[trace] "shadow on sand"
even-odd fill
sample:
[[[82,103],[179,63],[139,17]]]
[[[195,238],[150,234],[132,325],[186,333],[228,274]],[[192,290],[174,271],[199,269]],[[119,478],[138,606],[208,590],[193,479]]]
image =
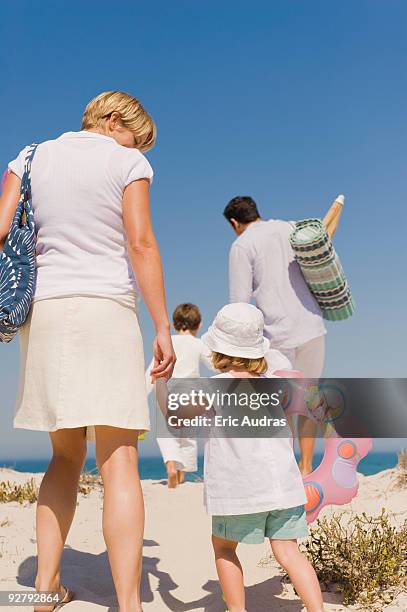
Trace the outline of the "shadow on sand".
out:
[[[65,546],[61,567],[63,582],[75,592],[75,600],[94,603],[106,607],[111,612],[115,612],[117,608],[117,601],[108,558],[107,551],[97,554],[87,553]],[[159,582],[159,591],[168,592],[178,587],[167,573],[158,570],[159,557],[144,556],[142,562],[142,574],[141,585],[142,601],[147,603],[154,600],[155,594],[151,586],[150,576],[154,576]],[[19,565],[17,583],[26,587],[33,587],[37,568],[37,556],[30,556]],[[144,547],[158,546],[158,543],[152,540],[144,540]]]
[[[64,551],[62,563],[62,574],[64,581],[75,593],[75,600],[93,603],[107,608],[107,612],[117,612],[117,602],[108,559],[107,552],[92,554],[66,547]],[[157,605],[162,605],[171,612],[187,612],[202,609],[206,612],[225,612],[226,607],[222,600],[219,582],[212,580],[208,581],[202,588],[208,594],[193,601],[186,602],[179,599],[170,592],[179,588],[169,574],[158,569],[158,565],[161,559],[144,555],[141,584],[141,595],[143,604],[156,601]],[[300,612],[303,606],[299,600],[289,600],[280,598],[283,588],[280,576],[275,576],[258,584],[246,587],[247,609],[251,612],[263,612],[270,610],[289,612]],[[31,556],[24,560],[19,567],[17,580],[20,585],[33,588],[37,565],[37,556]],[[144,547],[160,545],[152,540],[144,540]],[[151,576],[158,580],[158,588],[153,590],[151,582]],[[69,604],[66,609],[70,609]]]
[[[299,600],[291,601],[277,597],[282,593],[281,579],[278,575],[258,584],[246,587],[246,608],[252,612],[263,612],[270,610],[283,612],[300,612],[303,606]],[[222,599],[218,581],[211,580],[204,584],[202,588],[209,594],[194,601],[186,602],[182,602],[176,598],[169,592],[160,592],[161,597],[168,610],[175,612],[187,612],[197,610],[203,610],[206,612],[225,612],[226,608],[225,604]]]

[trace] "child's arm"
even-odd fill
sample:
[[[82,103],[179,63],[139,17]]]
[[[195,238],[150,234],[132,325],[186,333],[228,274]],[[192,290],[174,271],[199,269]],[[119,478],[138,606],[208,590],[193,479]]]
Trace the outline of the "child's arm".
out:
[[[168,417],[168,389],[167,380],[164,378],[158,378],[155,382],[156,401],[163,415],[167,419]]]
[[[153,369],[154,365],[154,360],[153,358],[146,370],[145,375],[146,388],[147,394],[148,396],[154,389],[154,384],[155,380],[153,380],[153,378],[151,374],[151,370]]]
[[[208,369],[211,371],[216,371],[216,370],[213,365],[212,360],[212,352],[201,340],[202,346],[202,347],[200,355],[200,360],[203,365]]]
[[[166,419],[173,415],[177,416],[180,419],[188,419],[208,413],[209,402],[202,401],[197,405],[191,404],[178,406],[176,409],[171,410],[169,407],[170,394],[168,389],[167,380],[161,378],[157,379],[155,384],[156,390],[156,400],[162,413]]]

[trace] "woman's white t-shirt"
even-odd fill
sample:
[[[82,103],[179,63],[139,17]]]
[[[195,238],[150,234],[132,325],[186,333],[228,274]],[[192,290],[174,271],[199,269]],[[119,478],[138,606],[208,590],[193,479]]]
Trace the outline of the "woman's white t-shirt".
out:
[[[89,131],[65,132],[59,138],[40,143],[33,159],[31,177],[33,209],[37,238],[36,252],[37,268],[37,280],[34,300],[76,295],[111,297],[128,305],[136,305],[139,292],[128,256],[122,217],[122,198],[125,187],[132,182],[144,178],[151,180],[154,173],[149,163],[139,150],[121,146],[111,137]],[[27,147],[9,165],[9,170],[22,178]]]
[[[205,444],[204,467],[204,504],[209,515],[241,515],[289,508],[305,504],[307,500],[303,482],[293,451],[292,437],[248,438],[236,438],[216,437],[216,432],[212,432]],[[230,373],[216,375],[212,378],[234,378]]]

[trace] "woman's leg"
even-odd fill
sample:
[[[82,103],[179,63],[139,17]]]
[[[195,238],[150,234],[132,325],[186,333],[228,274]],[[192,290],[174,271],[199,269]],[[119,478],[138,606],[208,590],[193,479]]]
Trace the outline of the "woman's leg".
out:
[[[315,439],[317,432],[317,425],[312,421],[306,417],[299,415],[298,418],[298,437],[300,452],[299,468],[302,476],[304,477],[310,474],[313,470],[313,459],[315,444]]]
[[[38,567],[35,585],[37,590],[58,591],[60,587],[60,563],[65,541],[75,512],[79,478],[86,456],[86,448],[85,427],[70,429],[63,429],[50,433],[53,455],[40,487],[37,506],[36,521],[36,530],[38,557]],[[45,612],[48,608],[40,607]]]
[[[212,540],[215,556],[216,567],[222,591],[228,607],[228,612],[245,612],[245,596],[242,567],[236,553],[237,543],[214,536],[212,536]]]
[[[277,540],[271,539],[270,542],[273,553],[277,561],[285,570],[288,574],[295,589],[305,606],[308,612],[323,612],[323,601],[319,583],[313,567],[300,551],[296,540]]]
[[[137,431],[106,426],[96,426],[96,454],[97,464],[102,477],[104,486],[103,531],[119,605],[120,612],[141,612],[140,587],[142,563],[142,554],[144,527],[144,508],[143,497],[138,470]]]

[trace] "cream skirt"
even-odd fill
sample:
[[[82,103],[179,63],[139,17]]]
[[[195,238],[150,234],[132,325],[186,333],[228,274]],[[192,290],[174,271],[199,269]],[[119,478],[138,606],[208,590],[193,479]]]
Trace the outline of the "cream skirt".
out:
[[[144,373],[143,343],[136,310],[125,306],[110,298],[78,296],[39,300],[34,302],[27,319],[20,332],[20,374],[14,422],[14,427],[52,432],[60,429],[87,426],[87,439],[94,439],[94,425],[105,425],[142,431],[150,430],[149,414]]]

